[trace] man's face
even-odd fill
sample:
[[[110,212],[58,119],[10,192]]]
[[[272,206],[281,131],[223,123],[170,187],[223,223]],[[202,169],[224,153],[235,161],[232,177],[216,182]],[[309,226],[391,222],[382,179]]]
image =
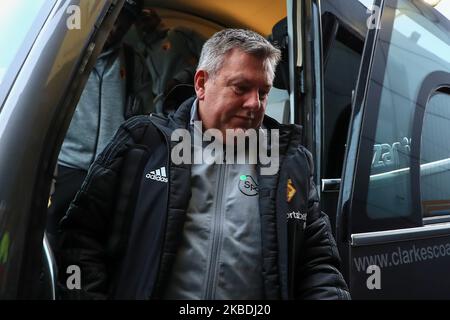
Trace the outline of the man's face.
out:
[[[195,76],[195,87],[199,103],[199,115],[202,121],[205,130],[213,128],[219,129],[225,138],[226,129],[244,129],[257,128],[261,125],[265,111],[267,102],[267,96],[271,88],[273,80],[268,72],[264,64],[264,60],[237,49],[234,49],[226,55],[222,66],[212,79],[206,71],[198,70]]]

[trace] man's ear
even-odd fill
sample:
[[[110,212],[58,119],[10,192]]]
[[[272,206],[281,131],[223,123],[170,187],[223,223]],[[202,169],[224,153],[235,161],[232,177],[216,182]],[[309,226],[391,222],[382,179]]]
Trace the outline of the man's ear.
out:
[[[194,77],[194,84],[197,97],[199,100],[203,100],[205,95],[205,84],[207,80],[208,75],[206,71],[202,70],[197,70]]]

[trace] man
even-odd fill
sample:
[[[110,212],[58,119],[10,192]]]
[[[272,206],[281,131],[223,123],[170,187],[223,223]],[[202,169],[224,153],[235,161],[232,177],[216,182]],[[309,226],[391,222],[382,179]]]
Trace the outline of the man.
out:
[[[144,9],[140,18],[136,24],[136,29],[140,39],[144,47],[142,50],[148,67],[153,80],[154,107],[157,112],[166,114],[175,109],[187,98],[194,95],[193,82],[195,72],[202,47],[205,39],[193,30],[180,26],[168,29],[154,9]],[[166,99],[170,92],[178,84],[177,92]]]
[[[125,3],[90,76],[77,106],[58,158],[55,191],[52,197],[47,221],[47,233],[53,248],[57,250],[57,225],[66,212],[69,206],[85,177],[89,167],[110,140],[123,121],[131,116],[139,114],[149,114],[152,99],[150,75],[146,72],[144,61],[129,47],[123,45],[121,41],[140,13],[142,5],[140,1],[129,0]]]
[[[67,291],[69,297],[142,299],[153,298],[176,299],[348,299],[349,295],[344,279],[338,270],[339,257],[326,215],[320,212],[317,194],[312,177],[312,162],[310,153],[300,146],[300,129],[295,125],[283,126],[264,115],[268,94],[271,87],[280,52],[261,36],[249,30],[227,29],[217,33],[204,44],[194,81],[197,98],[186,100],[169,119],[159,117],[135,118],[123,125],[113,140],[92,166],[86,180],[61,225],[64,234],[60,262],[61,271],[71,264],[81,267],[81,290]],[[227,138],[226,133],[264,128],[279,131],[279,143],[272,139],[268,148],[275,154],[279,151],[280,168],[273,174],[263,174],[262,164],[206,163],[179,163],[173,159],[176,144],[172,136],[177,129],[195,133],[202,129],[215,131],[227,146],[233,145],[234,139]],[[60,283],[64,287],[67,281],[65,272],[60,272]]]

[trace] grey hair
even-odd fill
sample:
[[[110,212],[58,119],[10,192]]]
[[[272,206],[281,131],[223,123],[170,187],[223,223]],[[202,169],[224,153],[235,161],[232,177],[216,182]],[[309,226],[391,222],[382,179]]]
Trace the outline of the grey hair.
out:
[[[244,52],[265,60],[266,68],[273,81],[276,67],[281,58],[281,51],[273,45],[261,35],[253,31],[242,29],[225,29],[216,33],[208,40],[204,43],[198,65],[197,70],[204,70],[208,72],[209,76],[214,77],[223,65],[224,59],[227,53],[234,49],[242,50]]]

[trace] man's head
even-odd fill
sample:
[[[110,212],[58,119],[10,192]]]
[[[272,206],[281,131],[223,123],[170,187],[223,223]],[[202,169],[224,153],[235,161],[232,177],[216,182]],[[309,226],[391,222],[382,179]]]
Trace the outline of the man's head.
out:
[[[226,129],[244,129],[257,128],[261,125],[267,102],[267,96],[271,88],[276,67],[281,55],[280,51],[260,35],[252,31],[237,29],[226,29],[217,33],[204,44],[195,77],[195,88],[199,102],[199,114],[205,129],[218,128],[225,137]]]
[[[120,43],[125,35],[129,30],[132,25],[138,18],[141,12],[142,8],[142,0],[126,0],[122,9],[106,42],[105,48],[110,48]]]

